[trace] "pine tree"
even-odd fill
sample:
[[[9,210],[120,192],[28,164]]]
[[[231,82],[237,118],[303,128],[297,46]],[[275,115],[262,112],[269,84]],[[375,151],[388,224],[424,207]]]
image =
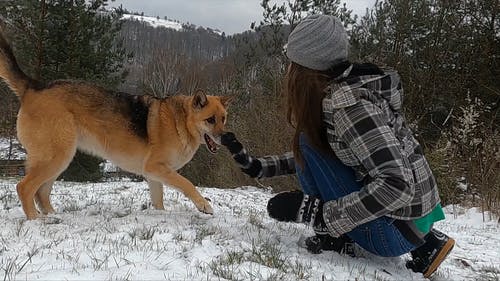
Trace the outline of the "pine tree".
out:
[[[262,49],[267,51],[268,55],[276,56],[280,56],[282,52],[282,48],[290,31],[296,26],[301,19],[308,15],[315,14],[323,14],[336,16],[343,22],[346,27],[356,23],[356,16],[352,16],[352,10],[347,9],[346,4],[341,5],[340,0],[287,0],[280,4],[273,3],[269,0],[262,0],[261,5],[263,9],[263,19],[258,25],[252,23],[251,28],[257,31],[262,31],[260,43],[262,45]]]
[[[283,48],[290,32],[296,26],[300,20],[309,15],[316,14],[324,14],[337,16],[343,22],[344,26],[349,27],[355,23],[356,17],[352,15],[352,10],[348,10],[345,4],[341,5],[340,0],[289,0],[276,3],[276,1],[262,0],[261,3],[263,19],[258,23],[253,22],[249,27],[256,32],[233,37],[236,47],[236,51],[233,55],[234,61],[241,81],[247,81],[256,77],[267,93],[280,95],[282,91],[283,87],[281,83],[288,61],[283,51]]]
[[[38,80],[46,82],[58,79],[74,79],[90,81],[112,89],[119,85],[124,79],[127,73],[124,69],[124,63],[131,55],[126,52],[121,41],[118,36],[121,26],[121,10],[110,11],[106,10],[108,0],[23,0],[21,1],[4,1],[0,3],[0,14],[6,21],[19,60],[25,71]],[[89,181],[99,179],[102,175],[99,166],[102,160],[79,153],[63,175],[63,179]]]
[[[479,98],[492,107],[498,105],[500,84],[498,79],[500,59],[500,6],[497,0],[440,1],[426,0],[417,1],[403,0],[386,0],[377,2],[374,8],[361,19],[351,32],[352,56],[359,61],[369,61],[396,68],[403,78],[405,91],[405,109],[408,120],[414,121],[422,142],[432,146],[453,125],[450,116],[467,103],[467,95]],[[494,130],[498,130],[498,108],[483,116],[490,121]]]

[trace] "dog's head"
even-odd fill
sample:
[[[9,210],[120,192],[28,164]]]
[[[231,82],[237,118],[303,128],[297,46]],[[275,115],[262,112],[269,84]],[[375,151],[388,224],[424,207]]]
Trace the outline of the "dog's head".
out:
[[[207,95],[199,89],[192,98],[191,102],[193,109],[193,118],[201,138],[201,143],[205,143],[208,150],[212,153],[216,153],[220,144],[221,135],[225,132],[224,128],[227,120],[227,112],[226,110],[231,100],[231,97],[223,96],[211,96]]]

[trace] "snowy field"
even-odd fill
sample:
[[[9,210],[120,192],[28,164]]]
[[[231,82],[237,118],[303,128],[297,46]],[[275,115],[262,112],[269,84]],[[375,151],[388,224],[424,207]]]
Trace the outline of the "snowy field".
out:
[[[251,186],[230,190],[210,188],[199,188],[202,194],[211,199],[215,214],[213,216],[199,213],[191,202],[178,192],[169,188],[165,190],[165,211],[159,211],[149,208],[149,193],[146,183],[118,182],[84,184],[57,182],[54,188],[52,198],[57,214],[43,220],[26,221],[15,191],[16,180],[0,180],[0,280],[287,280],[423,280],[422,275],[410,272],[403,266],[407,256],[385,259],[375,257],[365,253],[363,257],[348,258],[329,251],[315,256],[296,244],[301,235],[311,235],[312,231],[303,226],[289,223],[278,223],[268,218],[264,208],[272,193]],[[447,207],[448,221],[438,223],[438,228],[457,239],[454,251],[431,279],[436,280],[500,280],[500,229],[497,219],[492,219],[473,209],[466,210],[459,207]]]
[[[12,148],[10,147],[10,143],[9,139],[5,138],[0,138],[0,159],[4,160],[7,159],[25,159],[25,152],[20,144],[16,138],[12,139]]]

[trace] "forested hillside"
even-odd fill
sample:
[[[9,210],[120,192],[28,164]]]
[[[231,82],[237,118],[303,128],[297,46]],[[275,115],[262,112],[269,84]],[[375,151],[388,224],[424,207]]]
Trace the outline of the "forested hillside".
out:
[[[222,60],[227,57],[234,48],[233,42],[224,35],[209,28],[197,27],[193,25],[179,24],[183,27],[179,29],[162,26],[154,26],[147,20],[151,17],[136,17],[124,20],[120,34],[126,49],[134,54],[128,61],[126,67],[129,72],[125,87],[131,90],[145,90],[153,93],[158,96],[174,94],[178,91],[175,87],[179,82],[180,76],[184,75],[187,70],[181,68],[193,68],[188,65],[193,62],[204,65]]]

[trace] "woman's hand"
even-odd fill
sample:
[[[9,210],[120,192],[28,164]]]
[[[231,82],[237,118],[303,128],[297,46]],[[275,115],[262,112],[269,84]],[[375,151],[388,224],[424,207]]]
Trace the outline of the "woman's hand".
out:
[[[234,133],[230,132],[225,132],[221,137],[221,144],[228,148],[234,159],[238,164],[241,170],[248,175],[253,178],[262,176],[262,165],[261,161],[250,156],[240,142],[235,137]]]
[[[316,234],[327,234],[328,230],[323,218],[323,201],[317,197],[305,194],[301,191],[296,190],[294,191],[288,191],[279,193],[269,200],[267,206],[267,210],[270,217],[279,221],[302,223],[313,227]]]

